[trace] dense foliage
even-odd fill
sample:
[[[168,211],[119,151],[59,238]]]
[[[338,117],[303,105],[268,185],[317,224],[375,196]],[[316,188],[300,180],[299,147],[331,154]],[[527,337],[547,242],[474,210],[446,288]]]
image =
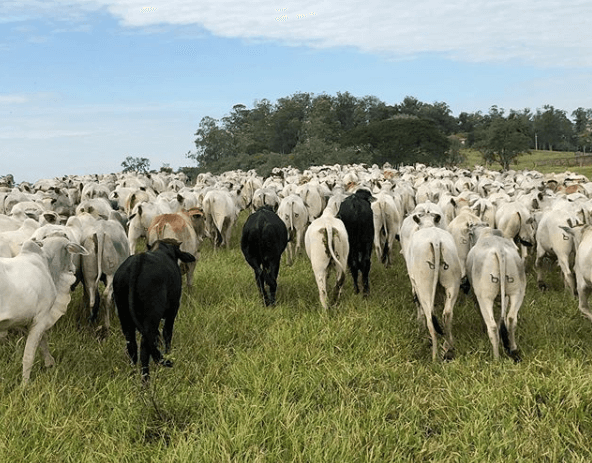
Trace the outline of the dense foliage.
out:
[[[479,149],[486,164],[498,164],[505,169],[521,154],[533,149],[568,151],[590,151],[592,144],[592,109],[579,108],[572,112],[570,121],[566,112],[547,105],[533,113],[530,109],[512,110],[506,116],[504,109],[492,106],[487,114],[461,112],[458,117],[453,116],[448,105],[443,102],[425,103],[408,95],[400,104],[388,105],[374,96],[356,97],[347,92],[336,95],[301,93],[278,99],[275,104],[266,99],[255,101],[252,109],[238,103],[221,121],[208,116],[202,119],[195,134],[196,150],[185,155],[196,162],[198,170],[217,173],[233,169],[256,169],[261,175],[267,175],[273,167],[292,166],[304,169],[311,165],[358,162],[396,165],[420,162],[430,165],[453,165],[460,162],[459,149],[461,145]]]

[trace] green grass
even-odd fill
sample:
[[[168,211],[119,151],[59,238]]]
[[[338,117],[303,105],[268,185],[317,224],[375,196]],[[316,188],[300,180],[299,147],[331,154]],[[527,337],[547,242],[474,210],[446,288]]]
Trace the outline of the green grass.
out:
[[[69,312],[51,329],[50,344],[57,366],[45,370],[38,355],[29,386],[21,388],[21,362],[25,339],[22,333],[12,333],[0,347],[0,461],[57,462],[226,462],[265,462],[506,461],[590,461],[592,457],[592,325],[578,313],[576,301],[566,294],[556,266],[549,267],[549,292],[539,293],[533,273],[529,271],[527,294],[519,318],[517,339],[524,361],[516,364],[503,354],[501,362],[493,362],[490,344],[472,300],[462,295],[455,309],[456,360],[432,363],[426,334],[419,331],[410,286],[400,254],[395,254],[395,265],[387,270],[374,259],[371,274],[371,296],[366,300],[354,294],[349,274],[341,303],[326,312],[321,308],[308,258],[301,254],[293,266],[281,265],[277,307],[263,307],[253,276],[238,247],[239,232],[246,217],[244,212],[234,232],[231,249],[214,251],[206,244],[196,270],[194,287],[184,292],[173,340],[173,368],[152,367],[151,387],[142,388],[138,368],[130,368],[116,316],[109,339],[100,342],[91,330],[76,326],[80,289],[76,291]]]
[[[515,163],[511,163],[511,168],[515,170],[536,170],[544,174],[551,173],[560,173],[566,170],[584,175],[588,178],[592,178],[592,166],[569,166],[569,167],[553,165],[541,165],[541,161],[562,159],[574,157],[574,152],[547,151],[539,150],[532,150],[531,152],[519,155]],[[460,166],[471,169],[478,165],[484,165],[482,157],[478,151],[471,149],[463,149],[462,153],[466,160]],[[493,170],[500,170],[501,166],[497,162],[488,167]]]

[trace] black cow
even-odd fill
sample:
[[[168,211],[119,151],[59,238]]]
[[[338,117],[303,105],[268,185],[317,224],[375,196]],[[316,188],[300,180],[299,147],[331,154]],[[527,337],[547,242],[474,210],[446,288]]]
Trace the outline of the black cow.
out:
[[[142,334],[140,354],[142,379],[149,380],[149,367],[150,355],[156,363],[171,367],[173,362],[164,359],[158,348],[159,330],[160,319],[164,319],[163,335],[166,354],[170,349],[174,323],[179,307],[182,288],[181,272],[177,261],[190,263],[196,260],[194,256],[179,249],[180,243],[173,240],[162,240],[155,243],[148,252],[130,256],[121,265],[115,273],[113,283],[114,297],[123,333],[127,342],[127,350],[132,363],[136,365],[138,358],[136,336],[136,329]]]
[[[371,256],[373,247],[374,233],[373,212],[370,204],[373,199],[371,192],[365,189],[359,189],[352,195],[346,198],[341,204],[337,217],[342,220],[347,230],[349,243],[348,265],[353,279],[355,293],[359,293],[358,278],[358,272],[361,272],[364,291],[365,296],[369,295],[369,275],[371,264]]]
[[[241,241],[241,249],[248,264],[253,268],[257,285],[266,305],[273,305],[276,301],[277,279],[279,271],[281,256],[287,246],[288,234],[285,224],[269,206],[263,206],[249,216],[243,227]],[[269,295],[266,290],[265,283],[269,288]]]

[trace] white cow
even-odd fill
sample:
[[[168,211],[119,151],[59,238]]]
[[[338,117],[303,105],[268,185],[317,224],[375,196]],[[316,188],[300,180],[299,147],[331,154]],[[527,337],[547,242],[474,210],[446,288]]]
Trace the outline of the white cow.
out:
[[[108,199],[101,197],[97,198],[85,200],[78,204],[75,210],[76,215],[80,214],[84,212],[88,213],[96,217],[107,219],[113,209]]]
[[[39,243],[31,240],[25,241],[19,254],[12,258],[0,258],[0,330],[6,330],[13,327],[28,326],[29,331],[23,357],[23,383],[28,382],[37,348],[40,345],[46,366],[52,366],[55,362],[49,351],[46,333],[66,311],[70,300],[70,286],[75,282],[71,254],[87,254],[83,247],[64,238],[53,237]]]
[[[296,192],[303,200],[309,212],[309,221],[311,222],[320,216],[326,205],[326,198],[323,190],[320,184],[310,182],[297,187]]]
[[[302,247],[304,240],[304,236],[308,223],[308,211],[301,197],[295,194],[292,194],[282,199],[277,210],[277,214],[285,224],[288,231],[288,242],[287,251],[288,265],[292,265],[294,259]]]
[[[82,233],[81,243],[88,252],[81,260],[83,280],[88,306],[91,310],[90,317],[91,322],[97,320],[101,299],[104,305],[103,322],[99,332],[102,337],[108,336],[110,331],[110,316],[113,306],[113,279],[116,271],[123,262],[129,255],[128,238],[123,227],[119,221],[112,219],[107,220],[99,219],[92,219],[85,222]],[[104,275],[105,285],[102,298],[98,297],[99,293],[99,283]]]
[[[408,243],[414,232],[423,227],[428,226],[435,226],[443,229],[447,229],[447,225],[443,216],[443,211],[437,204],[428,202],[418,204],[412,212],[403,221],[400,228],[399,234],[401,249],[401,254],[405,257]]]
[[[496,225],[495,220],[496,212],[497,208],[493,202],[487,198],[477,198],[472,201],[470,206],[472,211],[476,215],[484,222],[488,224],[491,228],[495,228]]]
[[[0,243],[3,243],[3,248],[9,247],[11,251],[11,257],[16,256],[20,251],[22,245],[26,240],[30,239],[34,232],[39,228],[39,224],[36,220],[28,218],[24,220],[20,227],[15,230],[0,232]]]
[[[437,359],[437,333],[445,335],[448,345],[444,346],[446,350],[446,357],[450,358],[453,354],[452,319],[454,306],[458,297],[461,280],[461,268],[457,250],[452,235],[447,231],[434,226],[429,226],[415,231],[410,238],[405,258],[413,291],[418,303],[418,321],[423,325],[427,324],[432,344],[432,361]],[[437,289],[443,290],[445,299],[443,311],[444,323],[444,333],[439,325],[434,310]]]
[[[253,194],[251,207],[253,211],[254,211],[266,205],[270,206],[274,212],[276,212],[280,202],[280,199],[275,189],[267,187],[269,188],[260,188],[256,190]]]
[[[457,249],[461,266],[462,274],[464,277],[466,274],[466,258],[470,249],[470,239],[469,235],[471,226],[479,223],[483,223],[479,217],[472,213],[468,207],[465,207],[448,225],[448,230],[453,236]]]
[[[497,229],[501,230],[504,237],[517,242],[521,250],[522,259],[527,257],[527,247],[535,245],[535,223],[533,215],[526,205],[518,201],[502,202],[497,208],[495,220]]]
[[[389,193],[382,191],[375,195],[375,201],[370,204],[373,212],[374,226],[374,247],[377,256],[385,265],[388,269],[391,263],[391,250],[393,249],[396,238],[398,238],[399,232],[403,218],[403,214],[393,196]]]
[[[230,247],[230,241],[232,230],[238,216],[239,210],[236,204],[234,196],[226,190],[217,189],[208,191],[203,198],[203,209],[205,220],[205,227],[206,233],[212,240],[215,249],[222,246]]]
[[[471,249],[467,257],[467,274],[477,300],[484,321],[487,327],[488,335],[492,345],[494,358],[499,360],[499,339],[500,335],[509,355],[516,361],[520,360],[519,354],[515,338],[518,312],[522,304],[526,289],[526,278],[523,260],[520,256],[516,246],[510,239],[503,237],[499,231],[488,227],[474,227],[472,240],[475,244]],[[499,294],[501,302],[501,312],[499,326],[496,321],[493,308],[494,302]]]
[[[576,284],[579,301],[579,309],[588,319],[592,321],[592,313],[589,308],[588,299],[592,291],[592,225],[585,225],[572,228],[566,227],[562,227],[564,231],[575,237],[576,247],[576,252],[574,268],[576,275]]]
[[[535,266],[537,274],[537,283],[540,289],[546,289],[547,287],[544,281],[543,257],[548,257],[556,260],[562,272],[564,279],[565,287],[569,288],[573,295],[576,296],[576,282],[573,270],[576,248],[575,239],[572,233],[567,232],[560,227],[572,227],[578,224],[578,218],[569,210],[547,210],[542,213],[536,232],[536,255]]]
[[[309,225],[305,235],[305,248],[311,263],[318,289],[321,305],[326,309],[328,308],[327,297],[327,277],[331,268],[335,268],[336,280],[333,298],[333,302],[337,301],[341,292],[346,275],[347,261],[349,250],[349,243],[346,228],[342,221],[331,214],[330,211],[326,211]]]

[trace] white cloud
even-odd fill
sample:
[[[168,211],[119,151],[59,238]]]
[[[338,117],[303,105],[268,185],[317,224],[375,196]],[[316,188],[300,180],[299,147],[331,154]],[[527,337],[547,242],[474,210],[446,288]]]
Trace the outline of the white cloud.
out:
[[[447,0],[417,0],[413,2],[390,0],[367,0],[275,1],[259,0],[244,2],[233,0],[172,0],[168,1],[124,0],[56,0],[50,1],[25,0],[0,7],[0,18],[42,15],[81,17],[87,12],[105,8],[126,27],[143,28],[159,25],[199,25],[217,36],[275,41],[286,44],[324,48],[331,47],[351,47],[366,52],[382,54],[398,59],[425,53],[436,53],[456,60],[470,62],[517,62],[544,67],[592,66],[592,41],[590,37],[588,18],[592,17],[592,3],[588,0]]]
[[[19,94],[0,94],[0,105],[5,105],[20,104],[25,103],[29,101],[29,97]]]
[[[24,139],[33,140],[72,137],[80,137],[92,135],[94,132],[86,131],[79,131],[55,129],[41,129],[25,130],[13,127],[5,127],[0,130],[0,139],[6,140],[13,139]]]

